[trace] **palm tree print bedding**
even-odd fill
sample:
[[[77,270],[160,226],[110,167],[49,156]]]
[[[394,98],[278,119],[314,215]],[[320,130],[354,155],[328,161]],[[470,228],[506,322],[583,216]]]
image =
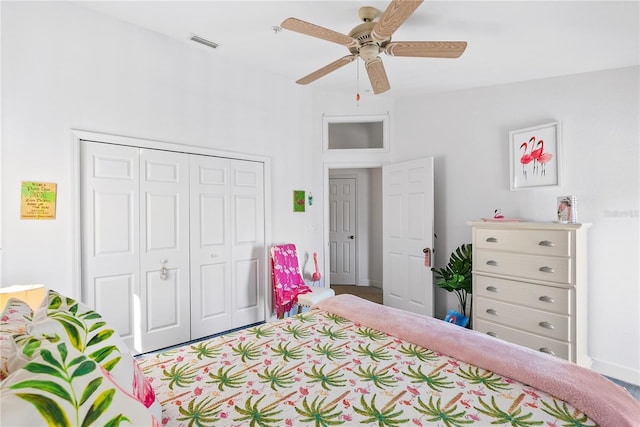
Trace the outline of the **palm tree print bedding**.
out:
[[[312,310],[302,314],[162,352],[140,356],[138,362],[151,383],[162,406],[162,424],[174,426],[340,426],[364,425],[375,426],[427,426],[507,425],[520,427],[535,426],[592,426],[597,425],[580,411],[546,393],[505,377],[421,347],[322,310]]]

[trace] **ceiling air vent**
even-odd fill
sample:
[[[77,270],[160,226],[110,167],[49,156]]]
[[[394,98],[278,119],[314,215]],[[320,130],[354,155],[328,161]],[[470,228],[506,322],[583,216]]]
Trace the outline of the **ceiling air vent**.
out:
[[[190,38],[190,40],[194,41],[201,44],[205,45],[214,49],[220,46],[216,43],[205,39],[194,34],[192,34]]]

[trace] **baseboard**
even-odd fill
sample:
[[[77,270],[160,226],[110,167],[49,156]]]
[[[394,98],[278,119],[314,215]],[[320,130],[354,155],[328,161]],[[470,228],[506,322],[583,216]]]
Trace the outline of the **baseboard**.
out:
[[[591,369],[605,376],[610,377],[638,386],[640,386],[640,371],[594,358],[593,359],[593,364]]]

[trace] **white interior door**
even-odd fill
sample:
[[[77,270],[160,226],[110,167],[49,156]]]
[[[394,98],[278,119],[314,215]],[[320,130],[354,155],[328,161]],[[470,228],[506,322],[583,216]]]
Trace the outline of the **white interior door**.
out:
[[[330,227],[329,237],[330,257],[330,284],[352,285],[356,284],[356,178],[329,178],[329,205]]]
[[[424,248],[433,249],[433,158],[429,157],[383,166],[383,300],[386,305],[433,317],[433,281],[430,266],[425,266]]]
[[[139,215],[139,148],[127,147],[82,141],[81,147],[81,186],[82,256],[82,289],[84,301],[101,314],[123,339],[131,349],[135,349],[134,337],[140,335],[139,326],[139,315],[133,316],[138,310],[140,292],[138,219]]]
[[[140,180],[141,213],[140,217],[141,319],[141,343],[135,347],[147,351],[166,347],[190,340],[189,215],[189,160],[187,154],[156,150],[140,149],[140,164],[141,171]]]

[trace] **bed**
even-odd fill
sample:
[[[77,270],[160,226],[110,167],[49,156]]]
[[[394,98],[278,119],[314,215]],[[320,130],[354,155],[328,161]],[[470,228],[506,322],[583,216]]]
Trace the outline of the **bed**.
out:
[[[308,311],[291,317],[135,358],[133,372],[122,375],[113,368],[131,356],[124,350],[112,351],[97,364],[111,362],[109,366],[91,371],[106,378],[100,385],[116,384],[112,400],[121,399],[96,417],[95,425],[231,426],[432,425],[436,426],[497,425],[530,426],[640,426],[640,405],[626,390],[594,372],[571,363],[438,320],[378,305],[350,295],[339,295],[323,301]],[[44,392],[38,390],[35,378],[43,369],[32,360],[10,373],[2,382],[2,425],[47,425],[42,419],[45,406],[34,395],[45,395],[52,402],[60,400],[53,385]],[[98,314],[76,301],[49,294],[49,306],[31,314],[32,328],[12,335],[18,353],[24,355],[20,345],[33,339],[37,340],[45,361],[53,361],[51,348],[61,344],[68,329],[42,328],[42,311],[54,319],[61,308],[67,310],[64,316],[89,317],[84,341],[89,342],[105,327]],[[108,392],[97,390],[74,411],[78,421],[93,408],[102,408],[91,400]],[[86,376],[73,395],[84,395],[94,379]],[[88,353],[103,354],[101,348],[118,336],[112,334]],[[79,354],[70,355],[65,360],[79,359],[73,366],[90,363]],[[39,337],[59,337],[55,344]],[[13,419],[6,416],[16,412],[24,414]],[[108,347],[117,347],[120,343],[113,341]]]

